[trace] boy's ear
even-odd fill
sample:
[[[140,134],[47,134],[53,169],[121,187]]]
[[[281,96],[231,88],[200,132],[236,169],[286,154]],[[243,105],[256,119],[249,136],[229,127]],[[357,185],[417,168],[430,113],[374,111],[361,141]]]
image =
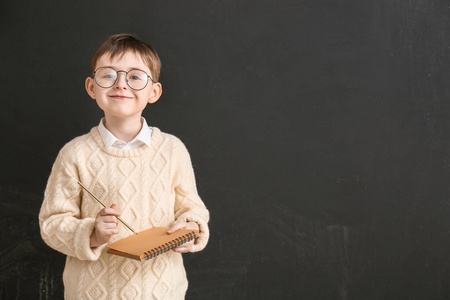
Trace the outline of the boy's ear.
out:
[[[91,98],[95,100],[94,84],[93,78],[89,77],[88,76],[85,82],[85,87],[87,92]]]
[[[162,93],[162,87],[161,83],[157,82],[158,83],[154,83],[152,88],[152,92],[148,101],[148,103],[155,103],[160,97]]]

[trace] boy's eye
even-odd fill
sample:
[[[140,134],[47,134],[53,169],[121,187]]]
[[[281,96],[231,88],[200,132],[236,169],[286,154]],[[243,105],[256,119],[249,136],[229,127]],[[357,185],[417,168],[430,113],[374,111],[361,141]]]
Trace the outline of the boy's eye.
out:
[[[138,74],[129,74],[129,80],[138,81],[143,80],[143,76]]]
[[[106,79],[116,79],[117,75],[115,71],[115,70],[108,68],[100,68],[97,73],[97,78]]]

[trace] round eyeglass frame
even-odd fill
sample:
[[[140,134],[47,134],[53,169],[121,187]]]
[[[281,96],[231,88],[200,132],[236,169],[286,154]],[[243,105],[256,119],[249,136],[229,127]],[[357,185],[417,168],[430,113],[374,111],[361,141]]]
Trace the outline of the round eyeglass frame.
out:
[[[148,84],[149,80],[153,82],[151,83],[156,83],[146,72],[140,69],[132,69],[128,71],[120,70],[118,71],[111,67],[98,67],[93,73],[94,80],[99,87],[104,88],[109,88],[115,85],[117,82],[119,78],[119,73],[121,72],[125,73],[125,80],[129,88],[136,91],[142,90],[146,88]],[[97,71],[101,69],[110,69],[116,72],[116,78],[113,84],[109,86],[103,86],[98,83],[96,76]],[[147,77],[147,81],[144,87],[137,89],[131,87],[128,81],[128,73],[136,70],[138,71],[142,71]]]

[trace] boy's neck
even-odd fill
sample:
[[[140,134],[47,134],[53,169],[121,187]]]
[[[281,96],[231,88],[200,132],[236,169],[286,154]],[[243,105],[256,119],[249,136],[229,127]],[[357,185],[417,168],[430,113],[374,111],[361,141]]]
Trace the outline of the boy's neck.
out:
[[[105,115],[104,126],[117,138],[127,143],[133,140],[138,134],[142,128],[141,116],[132,118],[125,119],[117,118],[110,116]]]

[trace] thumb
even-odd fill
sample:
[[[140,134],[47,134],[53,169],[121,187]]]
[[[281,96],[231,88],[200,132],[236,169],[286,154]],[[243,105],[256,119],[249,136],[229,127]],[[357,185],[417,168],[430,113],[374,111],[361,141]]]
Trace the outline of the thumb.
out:
[[[109,207],[115,211],[110,213],[111,215],[120,216],[121,213],[119,212],[117,208],[117,204],[113,204]]]
[[[167,234],[169,234],[173,233],[178,230],[184,228],[184,224],[183,223],[185,222],[176,222],[167,230]]]

